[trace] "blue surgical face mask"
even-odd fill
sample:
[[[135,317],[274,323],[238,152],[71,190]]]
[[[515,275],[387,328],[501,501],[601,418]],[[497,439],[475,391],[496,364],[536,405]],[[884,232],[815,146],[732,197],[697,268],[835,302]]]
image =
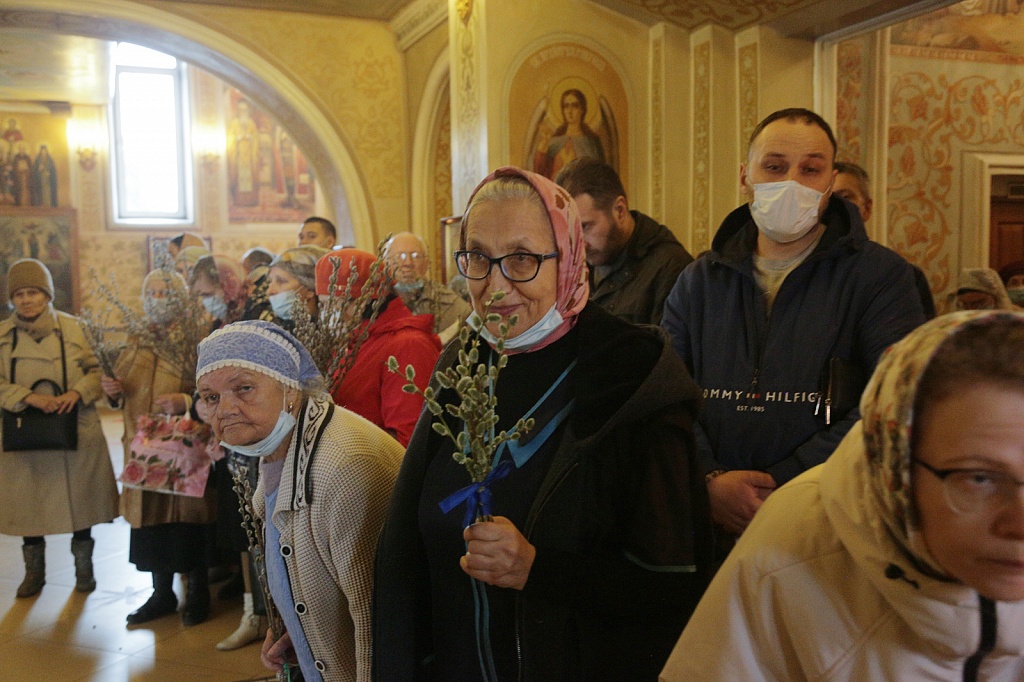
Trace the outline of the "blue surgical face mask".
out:
[[[564,319],[553,304],[544,316],[524,332],[506,340],[505,345],[506,350],[526,350],[541,342],[563,323]],[[498,339],[487,327],[480,324],[481,320],[474,311],[470,316],[469,321],[474,328],[479,330],[480,335],[493,346],[497,343]]]
[[[269,301],[274,314],[279,318],[283,320],[292,320],[292,312],[297,296],[295,289],[281,292],[268,296]]]
[[[227,305],[221,293],[216,295],[206,296],[202,298],[202,304],[207,311],[214,319],[219,320],[225,319],[228,311]]]
[[[220,445],[241,455],[261,458],[273,454],[285,438],[289,437],[296,423],[295,417],[283,407],[274,428],[269,435],[257,442],[249,445],[233,445],[221,440]]]
[[[1010,287],[1006,289],[1010,299],[1015,304],[1020,306],[1024,304],[1024,287]]]

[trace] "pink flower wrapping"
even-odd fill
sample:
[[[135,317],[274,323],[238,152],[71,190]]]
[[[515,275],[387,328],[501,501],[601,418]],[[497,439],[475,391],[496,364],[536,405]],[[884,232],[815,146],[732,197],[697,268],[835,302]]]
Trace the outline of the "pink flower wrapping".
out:
[[[140,483],[145,479],[146,473],[146,466],[135,459],[131,459],[125,466],[120,478],[123,483],[131,485]]]
[[[183,417],[174,418],[141,416],[137,421],[137,431],[130,446],[130,455],[120,479],[124,485],[150,491],[198,497],[203,497],[213,460],[210,450],[211,442],[211,431],[208,425]]]

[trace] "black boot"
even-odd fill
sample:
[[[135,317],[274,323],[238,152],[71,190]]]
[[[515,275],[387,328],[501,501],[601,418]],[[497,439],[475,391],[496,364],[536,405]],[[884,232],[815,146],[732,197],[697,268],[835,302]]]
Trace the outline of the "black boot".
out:
[[[172,589],[173,573],[167,572],[152,572],[154,591],[150,598],[141,606],[127,616],[127,624],[132,625],[144,623],[173,613],[177,610],[178,600]]]
[[[22,547],[25,566],[25,577],[17,589],[16,596],[20,598],[27,598],[38,594],[45,583],[45,543],[27,544]]]
[[[71,543],[71,549],[74,559],[76,574],[76,591],[88,593],[96,590],[96,582],[94,576],[92,557],[95,541],[91,538],[77,538],[73,537]]]
[[[188,572],[188,584],[184,608],[181,615],[182,623],[186,626],[196,625],[205,621],[209,615],[210,605],[210,594],[206,567]]]

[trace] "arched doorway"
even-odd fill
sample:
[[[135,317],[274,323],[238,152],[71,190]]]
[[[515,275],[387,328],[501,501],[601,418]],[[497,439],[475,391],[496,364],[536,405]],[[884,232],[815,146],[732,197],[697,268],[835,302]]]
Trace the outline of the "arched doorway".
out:
[[[29,0],[0,12],[0,29],[15,28],[83,36],[114,41],[125,40],[165,52],[198,66],[247,93],[291,132],[296,143],[305,150],[318,176],[328,201],[340,223],[349,224],[355,242],[364,245],[375,243],[370,197],[344,132],[337,129],[314,102],[288,76],[258,52],[194,20],[141,4],[122,0]]]

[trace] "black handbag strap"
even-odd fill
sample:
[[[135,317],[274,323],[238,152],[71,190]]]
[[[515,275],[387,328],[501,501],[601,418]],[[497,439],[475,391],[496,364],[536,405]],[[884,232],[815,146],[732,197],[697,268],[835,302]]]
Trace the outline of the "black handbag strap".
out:
[[[60,341],[62,368],[62,375],[63,385],[62,394],[67,392],[68,388],[66,360],[66,353],[63,332],[59,317],[56,317],[57,327],[55,331]],[[15,364],[16,358],[14,354],[18,341],[18,331],[16,325],[13,329],[13,340],[11,352],[10,369],[10,383],[15,384]],[[36,385],[40,382],[36,382],[32,388]]]

